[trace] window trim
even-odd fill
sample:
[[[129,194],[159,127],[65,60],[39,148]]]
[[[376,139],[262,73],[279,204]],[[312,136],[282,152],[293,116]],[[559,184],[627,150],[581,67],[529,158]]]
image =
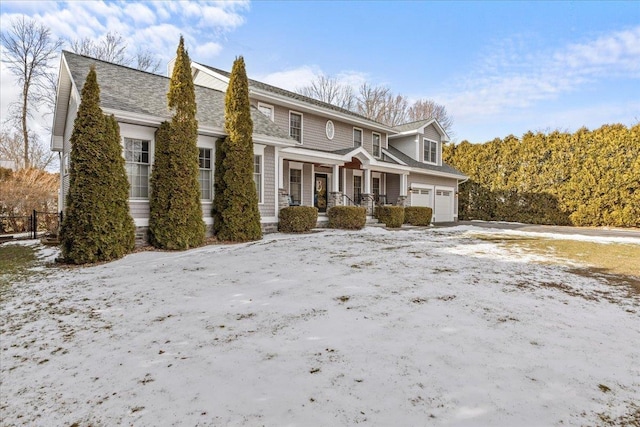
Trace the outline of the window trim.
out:
[[[437,141],[426,138],[423,138],[423,163],[438,165],[439,151],[439,144]],[[435,161],[427,160],[426,154],[427,152],[427,141],[429,144],[429,154],[431,151],[431,143],[435,144]]]
[[[303,205],[304,195],[304,177],[303,168],[301,164],[300,167],[292,167],[292,162],[289,162],[289,175],[288,180],[289,188],[288,192],[290,196],[291,194],[291,172],[292,170],[296,170],[300,171],[300,203],[301,207]]]
[[[133,183],[129,179],[129,174],[127,170],[127,178],[129,182],[129,194],[128,198],[132,201],[148,201],[151,193],[150,183],[152,170],[151,170],[153,162],[152,155],[152,140],[143,138],[139,138],[124,136],[122,136],[122,146],[123,150],[122,152],[125,159],[125,169],[127,164],[146,165],[147,167],[147,196],[140,196],[136,197],[132,196]],[[148,163],[138,162],[131,162],[126,160],[126,148],[127,140],[133,141],[136,140],[147,143],[147,148],[148,150],[147,155]]]
[[[299,115],[300,117],[300,141],[296,140],[298,144],[303,145],[304,139],[304,114],[300,112],[292,110],[289,110],[289,135],[292,139],[293,137],[291,134],[291,118],[292,114]]]
[[[253,160],[254,167],[254,171],[251,177],[255,176],[255,157],[259,157],[260,159],[260,192],[258,195],[258,204],[260,205],[264,204],[264,154],[263,152],[259,153],[254,153],[254,162]]]
[[[260,107],[266,107],[270,108],[271,112],[270,116],[267,116],[265,113],[265,117],[267,117],[273,122],[275,122],[275,108],[273,105],[261,102],[258,102],[258,111],[263,114],[264,114],[260,109]]]
[[[201,202],[212,202],[214,194],[213,183],[214,179],[213,172],[213,167],[215,159],[214,152],[213,148],[207,147],[202,147],[198,146],[199,153],[198,156],[198,164],[200,161],[200,150],[210,150],[210,159],[209,157],[210,164],[210,168],[201,168],[199,164],[199,171],[206,170],[210,172],[209,186],[210,198],[202,198],[202,190],[200,197]]]
[[[359,147],[363,147],[364,143],[364,133],[362,128],[354,127],[353,126],[352,138],[353,146],[354,148]],[[356,145],[355,140],[355,134],[356,130],[359,131],[360,131],[360,145]]]
[[[382,145],[382,136],[380,133],[376,132],[372,132],[372,152],[374,157],[377,158],[381,158],[383,146]],[[376,156],[375,151],[374,139],[377,134],[378,138],[378,153]]]

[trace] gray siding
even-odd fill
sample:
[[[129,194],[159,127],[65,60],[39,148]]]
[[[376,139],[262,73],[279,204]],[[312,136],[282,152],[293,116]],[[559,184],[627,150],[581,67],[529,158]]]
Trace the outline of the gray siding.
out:
[[[259,206],[260,213],[262,217],[270,217],[275,216],[275,184],[276,186],[275,178],[275,149],[271,145],[264,148],[263,164],[263,177],[264,183],[263,187],[264,191],[263,198],[263,202]]]
[[[416,159],[416,137],[417,136],[413,135],[408,136],[390,140],[389,143],[390,145],[408,156],[412,158],[420,161],[420,159]]]
[[[439,142],[441,142],[441,137],[439,133],[433,124],[431,124],[424,129],[424,136],[425,138]]]
[[[306,162],[303,166],[302,176],[303,184],[302,182],[303,188],[303,199],[302,204],[306,206],[313,206],[313,197],[312,199],[313,191],[312,166],[311,164],[306,164]]]
[[[129,205],[130,207],[130,211],[132,218],[137,219],[145,219],[149,218],[149,201],[130,201]]]
[[[66,126],[63,138],[63,149],[61,161],[61,173],[64,167],[65,155],[69,156],[71,152],[71,144],[70,140],[73,129],[73,125],[77,114],[78,105],[79,101],[73,91],[69,101],[66,122]],[[62,175],[61,186],[62,191],[61,198],[61,206],[59,206],[59,211],[64,211],[66,203],[66,197],[68,193],[70,183],[68,171],[67,169],[67,175]]]
[[[410,187],[412,183],[416,183],[430,185],[435,185],[451,187],[456,188],[457,184],[457,180],[452,178],[448,178],[429,175],[423,175],[414,173],[410,173],[408,179],[408,183]]]
[[[387,203],[396,204],[398,198],[400,194],[400,175],[387,173],[386,176],[386,187]]]

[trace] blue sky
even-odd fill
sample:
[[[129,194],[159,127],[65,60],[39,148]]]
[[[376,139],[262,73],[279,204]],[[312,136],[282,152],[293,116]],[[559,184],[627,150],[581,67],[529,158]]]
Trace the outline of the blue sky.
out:
[[[0,12],[2,29],[19,13],[43,21],[57,36],[67,39],[86,36],[99,37],[109,31],[117,31],[126,38],[131,46],[139,46],[157,53],[165,61],[173,57],[179,35],[184,34],[192,59],[229,70],[236,55],[244,55],[250,77],[293,90],[306,84],[318,73],[337,75],[343,82],[356,86],[366,81],[384,85],[412,99],[431,98],[444,105],[454,120],[453,139],[482,142],[511,134],[519,136],[529,130],[563,129],[572,131],[582,126],[594,129],[604,124],[617,122],[630,125],[640,121],[640,2],[404,2],[366,1],[280,2],[273,1],[239,2],[2,2]],[[6,114],[6,106],[17,94],[4,66],[2,72],[2,116]]]

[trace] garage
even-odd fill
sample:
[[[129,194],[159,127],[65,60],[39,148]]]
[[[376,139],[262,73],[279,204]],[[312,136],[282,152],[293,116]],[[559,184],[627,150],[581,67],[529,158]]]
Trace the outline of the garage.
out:
[[[436,189],[435,194],[435,204],[434,213],[435,217],[434,222],[450,222],[454,221],[453,202],[453,190]]]
[[[419,189],[413,188],[411,195],[411,206],[421,206],[432,207],[432,189]]]

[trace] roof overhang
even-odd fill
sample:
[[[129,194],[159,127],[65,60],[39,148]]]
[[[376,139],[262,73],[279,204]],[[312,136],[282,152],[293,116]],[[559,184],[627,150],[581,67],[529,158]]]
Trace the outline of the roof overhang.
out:
[[[450,142],[450,138],[444,129],[437,120],[438,119],[433,118],[424,124],[414,129],[406,131],[400,132],[396,131],[394,135],[389,135],[389,139],[393,139],[412,135],[423,134],[426,127],[433,125],[441,136],[441,142]]]
[[[56,93],[56,99],[53,119],[52,134],[50,145],[50,150],[58,152],[63,151],[64,145],[64,134],[68,113],[69,102],[73,92],[77,93],[77,89],[73,81],[64,53],[62,51],[61,56]]]

